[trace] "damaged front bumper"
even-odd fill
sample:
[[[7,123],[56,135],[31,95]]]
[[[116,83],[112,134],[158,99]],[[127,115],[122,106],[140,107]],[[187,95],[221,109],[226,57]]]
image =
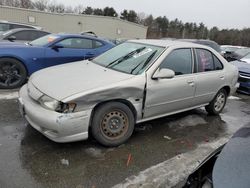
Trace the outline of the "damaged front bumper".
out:
[[[27,90],[27,85],[25,85],[20,89],[19,96],[19,106],[20,112],[25,119],[27,120],[30,125],[47,137],[52,140],[60,143],[77,141],[87,139],[88,137],[88,131],[90,120],[91,113],[92,109],[84,111],[73,113],[60,113],[43,108],[38,102],[29,97]]]

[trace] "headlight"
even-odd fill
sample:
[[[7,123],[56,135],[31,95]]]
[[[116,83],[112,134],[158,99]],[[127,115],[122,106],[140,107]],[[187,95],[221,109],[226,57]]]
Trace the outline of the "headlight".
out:
[[[40,104],[46,108],[50,110],[51,110],[61,113],[70,113],[74,112],[75,108],[76,108],[76,104],[74,103],[64,103],[56,100],[46,95],[43,95],[39,100]]]
[[[74,112],[77,105],[74,103],[63,103],[61,101],[56,110],[56,111],[62,113],[70,113]]]
[[[40,104],[46,108],[51,110],[55,110],[57,109],[59,105],[59,101],[56,100],[46,95],[43,95],[39,100]]]

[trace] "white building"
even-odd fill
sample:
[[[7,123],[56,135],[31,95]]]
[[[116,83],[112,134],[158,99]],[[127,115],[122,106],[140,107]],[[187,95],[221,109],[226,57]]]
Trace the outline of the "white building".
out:
[[[104,16],[86,15],[71,14],[65,13],[61,14],[57,13],[48,13],[40,11],[25,9],[2,6],[0,6],[0,20],[4,20],[12,22],[24,23],[26,24],[40,26],[45,30],[54,33],[62,32],[73,33],[79,33],[83,31],[88,31],[90,30],[96,33],[98,36],[110,38],[146,38],[147,27],[117,18]]]

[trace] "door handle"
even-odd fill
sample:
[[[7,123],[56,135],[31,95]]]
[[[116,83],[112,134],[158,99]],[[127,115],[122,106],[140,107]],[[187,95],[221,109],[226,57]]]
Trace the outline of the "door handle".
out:
[[[95,54],[90,52],[85,55],[91,56],[94,56]]]
[[[219,78],[223,80],[224,80],[225,76],[223,75],[222,74]]]
[[[187,81],[188,84],[193,87],[194,85],[194,81]]]

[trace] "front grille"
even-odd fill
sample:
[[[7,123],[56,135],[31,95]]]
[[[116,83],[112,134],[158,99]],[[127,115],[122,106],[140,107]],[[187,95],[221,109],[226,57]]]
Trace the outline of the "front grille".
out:
[[[250,73],[243,72],[239,72],[239,80],[238,78],[239,82],[250,82]]]

